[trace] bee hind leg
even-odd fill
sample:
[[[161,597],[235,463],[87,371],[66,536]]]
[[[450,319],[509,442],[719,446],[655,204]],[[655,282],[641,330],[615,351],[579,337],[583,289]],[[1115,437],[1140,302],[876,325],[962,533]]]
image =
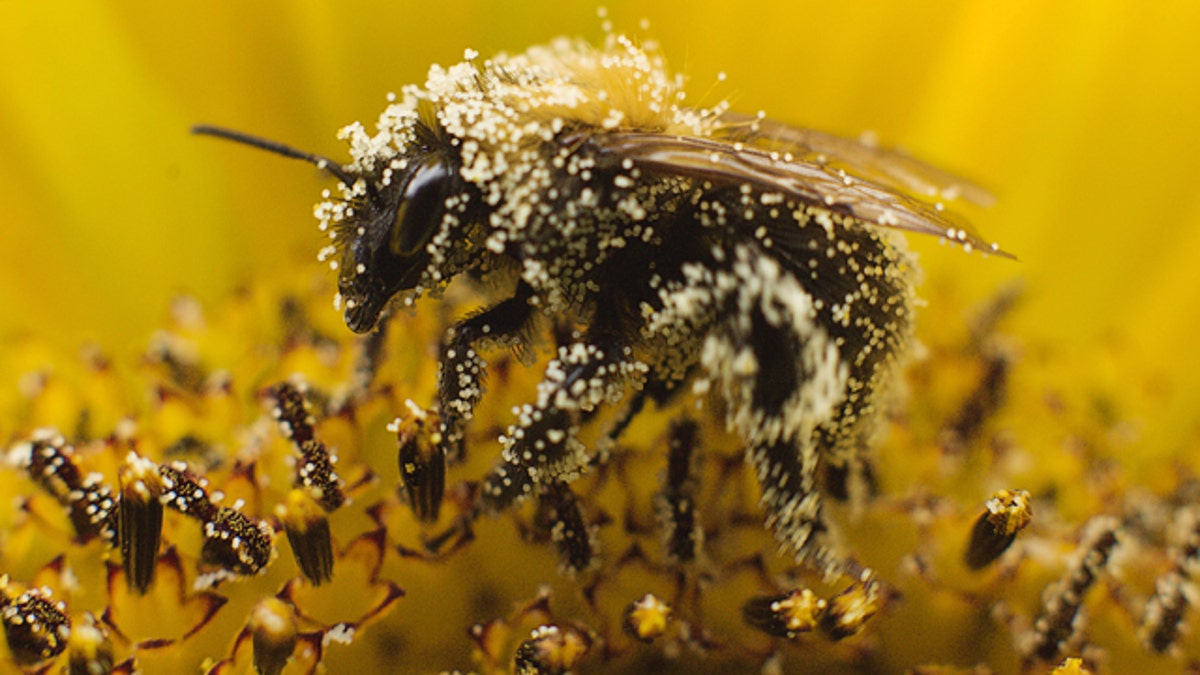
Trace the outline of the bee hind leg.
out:
[[[835,536],[822,512],[821,467],[830,459],[821,439],[821,427],[836,424],[849,386],[849,367],[841,353],[828,317],[818,310],[818,301],[795,274],[773,259],[740,247],[728,268],[714,271],[714,286],[725,290],[717,305],[717,316],[723,317],[706,336],[700,352],[700,366],[726,404],[726,424],[741,436],[746,446],[746,462],[754,468],[768,525],[778,541],[798,559],[830,577],[841,575],[847,568],[834,543]]]
[[[746,452],[747,462],[753,467],[762,492],[760,500],[767,513],[766,522],[778,541],[795,555],[798,562],[804,562],[828,577],[837,577],[845,572],[845,563],[830,545],[831,532],[822,512],[821,495],[817,482],[819,453],[813,443],[784,438],[773,442],[763,442],[752,445]]]

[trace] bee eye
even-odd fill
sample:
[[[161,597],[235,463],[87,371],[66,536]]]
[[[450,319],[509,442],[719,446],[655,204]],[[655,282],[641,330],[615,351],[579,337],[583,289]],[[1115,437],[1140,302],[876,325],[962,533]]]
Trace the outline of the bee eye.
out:
[[[391,243],[392,252],[399,255],[411,255],[428,242],[437,224],[441,221],[446,183],[451,171],[443,160],[434,158],[420,164],[407,183],[398,205],[392,230]]]

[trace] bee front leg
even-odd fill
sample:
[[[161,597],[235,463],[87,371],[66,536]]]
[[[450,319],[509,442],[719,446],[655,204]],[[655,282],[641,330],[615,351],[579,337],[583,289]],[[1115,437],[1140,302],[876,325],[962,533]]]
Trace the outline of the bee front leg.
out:
[[[535,488],[555,481],[570,482],[587,467],[588,459],[584,446],[576,437],[582,421],[602,403],[616,403],[624,393],[625,383],[631,381],[640,387],[648,366],[633,358],[629,348],[610,343],[601,346],[591,343],[578,342],[560,348],[557,357],[548,362],[545,379],[538,385],[537,402],[520,408],[518,422],[511,426],[501,440],[503,447],[503,462],[485,477],[481,496],[484,506],[490,510],[500,510],[533,493]]]
[[[448,331],[441,349],[438,372],[438,399],[441,422],[442,443],[448,460],[456,461],[462,458],[462,444],[465,427],[482,395],[487,365],[476,349],[476,345],[483,340],[494,340],[502,343],[523,331],[532,318],[533,308],[528,302],[533,293],[531,287],[521,283],[512,297],[459,322]]]

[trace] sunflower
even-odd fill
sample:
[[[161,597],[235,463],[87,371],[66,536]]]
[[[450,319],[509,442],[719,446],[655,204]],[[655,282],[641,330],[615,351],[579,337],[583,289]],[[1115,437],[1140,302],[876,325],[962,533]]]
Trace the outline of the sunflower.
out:
[[[61,17],[13,2],[0,9],[2,202],[9,209],[0,254],[0,438],[9,450],[0,489],[14,496],[0,508],[0,600],[9,650],[4,667],[235,672],[506,670],[526,665],[584,672],[861,672],[1174,671],[1199,658],[1189,597],[1200,539],[1195,472],[1200,361],[1192,347],[1200,270],[1180,259],[1200,238],[1200,210],[1187,195],[1200,142],[1200,59],[1190,47],[1200,8],[1180,1],[1135,8],[1119,2],[826,4],[610,3],[604,20],[593,7],[463,1],[446,5],[266,3],[195,8],[77,3]],[[531,399],[540,369],[498,352],[463,462],[449,468],[440,510],[421,500],[420,445],[429,442],[438,338],[445,323],[480,302],[466,290],[399,317],[374,342],[354,339],[329,307],[333,282],[312,258],[322,243],[309,207],[327,181],[315,171],[200,141],[186,132],[196,122],[229,124],[342,158],[333,130],[354,119],[373,119],[386,93],[422,79],[429,63],[456,63],[466,49],[515,52],[565,33],[598,41],[608,20],[656,41],[698,106],[728,99],[732,107],[849,136],[870,135],[988,186],[997,203],[964,214],[1021,260],[986,258],[910,237],[924,273],[914,359],[875,451],[873,497],[835,508],[849,550],[883,579],[882,587],[822,579],[775,552],[735,439],[703,414],[693,421],[705,441],[688,481],[663,486],[669,458],[690,432],[670,409],[639,416],[606,467],[501,517],[471,520],[471,485],[489,470],[511,407]],[[700,504],[695,560],[664,551],[658,523],[683,490]],[[135,516],[163,539],[122,544],[114,519]],[[183,484],[195,499],[154,509]],[[146,508],[106,512],[106,502],[139,503]],[[47,478],[40,462],[75,468]]]

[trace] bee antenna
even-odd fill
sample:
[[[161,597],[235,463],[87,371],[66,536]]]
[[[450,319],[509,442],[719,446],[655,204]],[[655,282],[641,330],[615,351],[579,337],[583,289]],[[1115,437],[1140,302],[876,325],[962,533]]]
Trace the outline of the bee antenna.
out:
[[[206,135],[224,139],[258,148],[276,154],[305,161],[330,174],[337,178],[348,187],[353,186],[358,177],[344,170],[337,162],[322,156],[305,152],[284,144],[253,135],[221,127],[208,125],[197,125],[192,127],[191,132],[200,135]]]

